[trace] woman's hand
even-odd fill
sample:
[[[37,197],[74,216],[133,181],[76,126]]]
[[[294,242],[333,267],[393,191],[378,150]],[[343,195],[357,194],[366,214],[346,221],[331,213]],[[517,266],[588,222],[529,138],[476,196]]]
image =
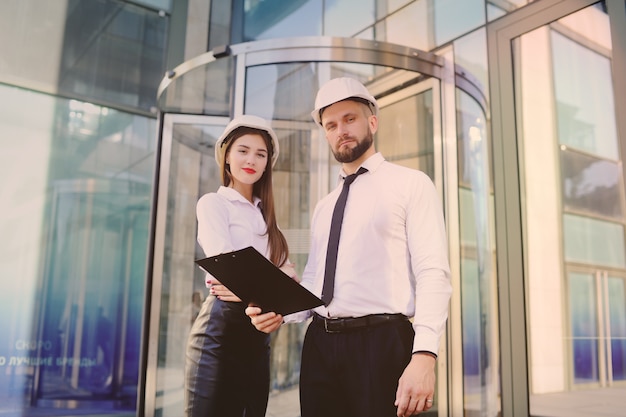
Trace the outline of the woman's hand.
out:
[[[230,302],[241,302],[242,300],[233,293],[226,287],[214,278],[208,281],[211,285],[210,290],[210,294],[215,296],[219,299],[223,301]]]
[[[291,263],[285,262],[279,269],[287,275],[289,276],[297,282],[299,283],[301,281],[299,277],[297,275],[295,268],[295,264]]]

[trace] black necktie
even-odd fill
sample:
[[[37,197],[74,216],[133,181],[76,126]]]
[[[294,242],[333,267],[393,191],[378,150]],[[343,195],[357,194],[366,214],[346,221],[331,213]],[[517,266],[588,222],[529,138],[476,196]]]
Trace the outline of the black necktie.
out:
[[[336,273],[337,255],[340,235],[346,202],[350,186],[357,176],[368,171],[362,167],[355,173],[347,176],[344,180],[343,187],[335,206],[332,217],[326,260],[325,273],[321,299],[327,306],[333,298],[335,271]]]

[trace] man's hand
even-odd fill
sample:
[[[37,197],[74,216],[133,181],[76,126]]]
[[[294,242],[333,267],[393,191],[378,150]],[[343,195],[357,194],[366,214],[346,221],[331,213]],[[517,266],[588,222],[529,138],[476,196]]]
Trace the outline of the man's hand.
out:
[[[274,312],[270,312],[261,314],[262,310],[258,307],[250,305],[245,309],[245,314],[250,317],[252,323],[256,329],[265,333],[270,333],[278,329],[282,325],[283,321],[283,316]]]
[[[295,269],[295,264],[291,263],[284,263],[279,269],[294,280],[299,283],[300,283],[301,279],[297,276],[297,273]]]
[[[415,353],[400,378],[396,395],[397,417],[408,417],[430,409],[433,404],[433,400],[435,384],[435,358],[430,355],[423,353]]]

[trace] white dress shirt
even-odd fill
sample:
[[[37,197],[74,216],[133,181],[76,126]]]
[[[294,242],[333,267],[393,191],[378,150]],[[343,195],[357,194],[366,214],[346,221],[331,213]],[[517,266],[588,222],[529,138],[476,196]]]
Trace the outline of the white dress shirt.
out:
[[[258,197],[253,197],[254,205],[233,188],[221,186],[215,193],[207,193],[198,200],[196,207],[196,212],[198,223],[198,231],[197,240],[207,257],[237,250],[252,246],[267,258],[269,256],[267,228],[259,206],[261,202]],[[213,278],[207,272],[207,280]],[[207,282],[207,288],[211,285]]]
[[[339,244],[335,282],[334,297],[328,307],[319,307],[314,311],[325,317],[354,317],[383,313],[401,313],[413,318],[415,333],[413,351],[428,351],[437,353],[448,315],[448,306],[451,290],[447,240],[440,198],[430,178],[422,172],[390,163],[378,152],[361,165],[369,171],[357,177],[350,187]],[[318,203],[312,217],[310,252],[301,283],[317,296],[321,295],[324,277],[326,254],[333,210],[342,187],[344,171],[338,187]],[[297,313],[286,317],[286,321],[301,321],[307,315]]]

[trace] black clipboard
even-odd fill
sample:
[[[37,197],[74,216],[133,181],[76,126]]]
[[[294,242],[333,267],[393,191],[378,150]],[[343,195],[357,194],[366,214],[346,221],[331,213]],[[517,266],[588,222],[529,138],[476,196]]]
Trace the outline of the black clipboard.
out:
[[[314,308],[324,304],[321,300],[282,271],[251,246],[240,250],[201,259],[195,261],[198,265],[217,279],[245,303],[252,303],[258,306],[265,312],[271,311],[284,315]]]

